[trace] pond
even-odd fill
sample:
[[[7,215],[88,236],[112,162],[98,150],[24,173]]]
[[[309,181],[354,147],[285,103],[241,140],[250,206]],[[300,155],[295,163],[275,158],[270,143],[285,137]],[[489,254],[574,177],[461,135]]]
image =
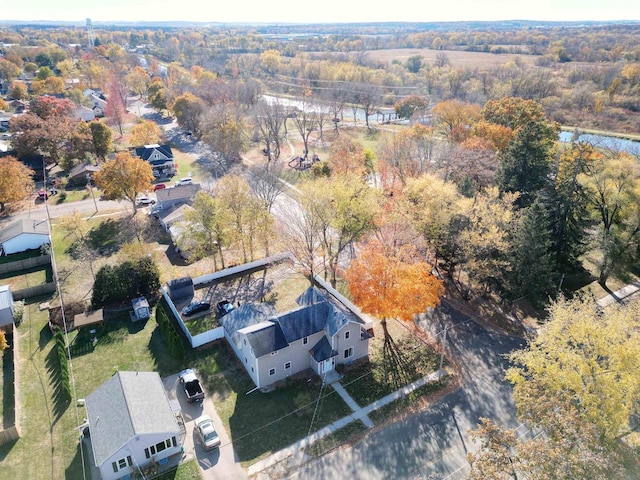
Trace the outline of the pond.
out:
[[[589,143],[595,147],[602,148],[614,151],[624,151],[636,155],[640,155],[640,142],[631,140],[614,137],[592,134],[583,133],[578,138],[579,141]],[[574,132],[570,131],[562,131],[559,136],[560,141],[566,143],[571,142]]]

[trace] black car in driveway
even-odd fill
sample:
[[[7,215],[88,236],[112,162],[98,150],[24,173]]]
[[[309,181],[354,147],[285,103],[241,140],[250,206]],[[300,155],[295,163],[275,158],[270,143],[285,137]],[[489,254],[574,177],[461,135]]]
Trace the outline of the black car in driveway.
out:
[[[202,312],[210,309],[210,302],[207,300],[201,300],[197,301],[191,303],[183,308],[181,312],[183,316],[189,316],[199,312]]]

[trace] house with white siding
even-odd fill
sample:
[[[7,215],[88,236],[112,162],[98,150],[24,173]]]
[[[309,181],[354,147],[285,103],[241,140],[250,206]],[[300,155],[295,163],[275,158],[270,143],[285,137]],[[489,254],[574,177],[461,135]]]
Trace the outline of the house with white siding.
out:
[[[116,373],[88,396],[85,401],[94,465],[99,469],[102,480],[112,480],[133,478],[137,472],[153,463],[162,464],[168,457],[182,453],[181,431],[158,372],[140,372],[122,371]]]
[[[315,285],[306,290],[296,301],[300,307],[284,313],[279,313],[269,304],[244,304],[220,318],[225,337],[258,389],[268,387],[291,376],[309,369],[321,376],[330,373],[340,364],[349,364],[367,359],[372,325],[363,320],[343,298]]]
[[[48,226],[46,220],[21,219],[13,222],[0,230],[0,254],[4,255],[8,255],[25,251],[39,248],[44,244],[50,244],[50,239]]]

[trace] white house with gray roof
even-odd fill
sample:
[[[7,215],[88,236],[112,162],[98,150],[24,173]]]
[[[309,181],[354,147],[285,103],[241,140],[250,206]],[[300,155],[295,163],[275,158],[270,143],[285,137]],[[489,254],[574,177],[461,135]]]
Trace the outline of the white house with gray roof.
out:
[[[100,470],[102,480],[113,480],[133,477],[133,473],[153,462],[160,463],[168,457],[181,453],[181,432],[158,372],[137,372],[123,371],[116,373],[87,397],[85,402],[94,462],[96,467]]]
[[[50,239],[48,227],[46,220],[19,219],[9,224],[0,230],[0,254],[8,255],[34,249],[39,248],[44,244],[50,243]]]
[[[301,372],[310,369],[321,376],[334,370],[337,365],[350,363],[368,356],[371,325],[365,322],[340,300],[325,290],[310,286],[296,301],[300,307],[280,315],[269,304],[243,304],[220,319],[227,340],[257,387],[263,388]]]

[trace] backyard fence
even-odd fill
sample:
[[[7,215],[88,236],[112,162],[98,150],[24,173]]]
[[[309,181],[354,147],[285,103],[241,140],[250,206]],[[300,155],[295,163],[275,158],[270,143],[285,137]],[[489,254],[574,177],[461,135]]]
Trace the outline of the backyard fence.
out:
[[[56,288],[55,282],[50,282],[45,284],[40,285],[12,291],[12,294],[15,300],[21,300],[55,292]]]
[[[51,263],[51,256],[48,254],[35,257],[25,259],[2,264],[0,264],[0,275],[16,271],[26,270],[40,266],[46,265]]]

